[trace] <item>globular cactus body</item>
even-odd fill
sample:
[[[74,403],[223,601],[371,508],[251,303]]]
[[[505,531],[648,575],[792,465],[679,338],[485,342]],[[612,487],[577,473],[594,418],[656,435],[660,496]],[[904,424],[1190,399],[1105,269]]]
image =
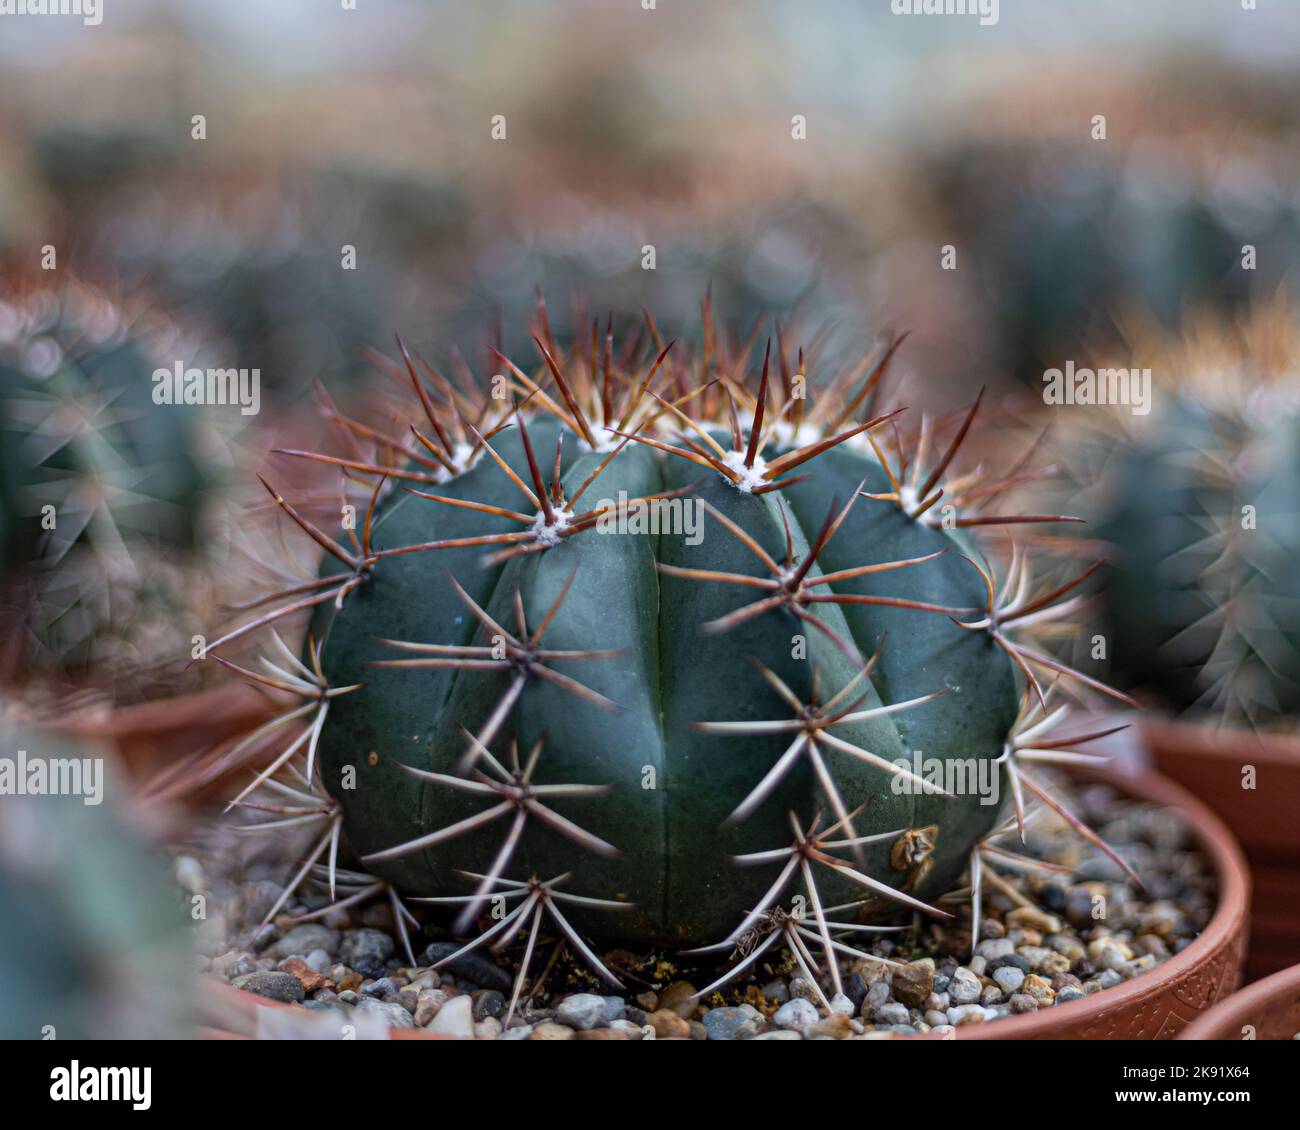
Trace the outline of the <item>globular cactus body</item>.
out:
[[[635,903],[627,913],[588,918],[592,930],[679,944],[716,940],[737,924],[773,881],[772,867],[739,868],[730,857],[789,845],[792,811],[807,829],[817,809],[833,824],[832,802],[804,750],[774,792],[742,821],[727,820],[779,761],[800,731],[725,734],[702,731],[697,723],[790,720],[798,715],[754,665],[756,659],[804,704],[827,701],[858,679],[838,708],[860,711],[947,691],[908,710],[830,726],[831,737],[891,762],[910,758],[996,759],[1019,705],[1011,662],[986,635],[966,632],[941,615],[886,605],[813,603],[801,620],[784,601],[722,633],[703,630],[760,594],[753,588],[660,573],[657,565],[771,579],[760,558],[721,522],[730,520],[778,565],[787,557],[787,524],[797,568],[828,515],[865,489],[890,489],[872,453],[842,449],[819,456],[813,479],[758,497],[685,460],[632,445],[619,453],[587,488],[586,499],[633,499],[684,489],[713,509],[695,546],[680,532],[637,534],[587,530],[544,550],[485,568],[482,547],[451,548],[384,559],[329,620],[323,656],[328,684],[366,686],[333,702],[319,745],[324,782],[343,805],[349,839],[371,869],[416,896],[464,894],[463,872],[490,873],[513,815],[448,842],[387,858],[370,858],[481,814],[497,797],[459,791],[403,771],[401,766],[452,776],[462,771],[471,734],[481,734],[504,703],[509,714],[488,743],[503,763],[510,738],[523,754],[542,743],[534,784],[614,785],[606,795],[555,799],[553,809],[621,852],[615,857],[561,835],[543,819],[526,817],[515,863],[544,877],[572,872],[574,889]],[[943,796],[892,787],[895,775],[840,748],[822,744],[820,757],[846,810],[866,806],[834,839],[896,833],[864,847],[855,867],[889,887],[927,898],[945,891],[965,866],[973,843],[996,823],[1000,809],[975,795]],[[953,536],[879,502],[858,499],[805,578],[871,564],[920,558],[956,548]],[[528,632],[547,624],[541,647],[560,652],[616,652],[584,660],[541,661],[603,698],[600,702],[528,671],[518,655],[498,670],[376,668],[395,656],[386,639],[465,647],[499,638],[489,621],[524,642]],[[971,611],[985,600],[978,574],[955,552],[918,565],[811,589],[902,598]],[[511,531],[510,520],[398,493],[380,509],[373,529],[376,550]],[[515,509],[520,491],[493,461],[484,459],[436,490],[444,496]],[[606,456],[564,435],[563,495],[570,498]],[[824,899],[838,904],[872,893],[850,879],[832,875],[819,887]],[[504,433],[492,445],[523,479],[529,468],[518,434]],[[535,418],[528,434],[537,451],[554,451],[558,425]],[[896,852],[901,836],[925,828],[929,847],[912,860]],[[860,679],[863,659],[883,644],[873,681]],[[356,772],[355,787],[342,787],[348,768]],[[487,614],[477,617],[458,587]]]
[[[1026,455],[1003,476],[953,464],[978,409],[909,426],[875,407],[899,339],[842,368],[805,403],[806,364],[770,342],[756,387],[741,376],[751,349],[718,332],[706,298],[701,347],[670,363],[656,326],[615,359],[612,331],[561,351],[540,308],[537,344],[546,365],[531,377],[501,355],[509,400],[446,379],[424,361],[384,366],[418,394],[408,437],[390,438],[329,408],[350,453],[289,451],[366,485],[366,495],[344,494],[344,531],[337,538],[274,490],[274,500],[327,554],[324,570],[256,601],[256,616],[208,644],[208,652],[252,680],[300,697],[280,719],[305,728],[235,799],[240,803],[262,787],[296,799],[295,820],[317,828],[315,846],[293,887],[311,873],[331,883],[346,840],[375,891],[458,906],[457,935],[489,922],[472,946],[527,938],[513,1009],[546,914],[596,971],[615,984],[581,935],[746,954],[730,977],[776,942],[843,953],[831,930],[873,929],[903,910],[931,911],[967,874],[977,921],[982,869],[1024,818],[1028,793],[1050,805],[1051,797],[1016,765],[1095,739],[1081,733],[1050,745],[1045,734],[1066,712],[1046,704],[1057,681],[1110,690],[1034,648],[1022,636],[1071,607],[1056,602],[1089,574],[1044,593],[1034,588],[1022,553],[1011,554],[1001,586],[976,540],[982,526],[1061,521],[1059,515],[998,515],[992,506],[1021,475]],[[236,639],[310,609],[314,618],[305,657],[283,643],[258,672],[220,655]],[[504,914],[481,915],[498,898]]]

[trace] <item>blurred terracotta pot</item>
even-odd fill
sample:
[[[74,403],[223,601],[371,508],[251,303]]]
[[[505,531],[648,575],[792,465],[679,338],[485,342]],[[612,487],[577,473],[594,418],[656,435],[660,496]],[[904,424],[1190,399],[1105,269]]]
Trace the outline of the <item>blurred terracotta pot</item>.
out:
[[[363,1021],[348,1026],[355,1030],[346,1034],[340,1032],[337,1018],[261,997],[206,976],[199,985],[201,1027],[198,1034],[204,1039],[223,1040],[268,1039],[312,1039],[373,1038],[397,1040],[455,1040],[459,1038],[420,1029],[387,1028],[377,1022],[369,1026]]]
[[[277,709],[274,702],[255,688],[244,684],[230,684],[212,690],[120,708],[99,716],[71,719],[64,728],[82,736],[105,742],[116,751],[135,787],[147,795],[165,796],[192,804],[206,803],[222,794],[234,773],[244,768],[259,750],[249,750],[249,757],[224,762],[220,752],[273,717]]]
[[[1168,721],[1145,721],[1142,729],[1156,768],[1212,808],[1241,842],[1253,879],[1251,938],[1246,967],[1246,980],[1254,980],[1300,962],[1300,738],[1283,735],[1263,735]],[[1243,771],[1247,765],[1255,769],[1254,789],[1243,788]]]
[[[1111,767],[1074,773],[1082,779],[1110,784],[1126,795],[1180,811],[1190,823],[1196,843],[1216,871],[1219,905],[1204,931],[1186,949],[1144,975],[1091,996],[1035,1013],[955,1028],[955,1038],[1004,1040],[1035,1039],[1155,1040],[1172,1038],[1208,1009],[1234,992],[1242,982],[1251,882],[1242,851],[1223,822],[1184,789],[1151,771]],[[940,1038],[934,1033],[919,1038]]]
[[[1178,1038],[1182,1040],[1239,1040],[1247,1038],[1262,1040],[1290,1040],[1300,1032],[1300,964],[1249,985],[1208,1011],[1185,1029]]]

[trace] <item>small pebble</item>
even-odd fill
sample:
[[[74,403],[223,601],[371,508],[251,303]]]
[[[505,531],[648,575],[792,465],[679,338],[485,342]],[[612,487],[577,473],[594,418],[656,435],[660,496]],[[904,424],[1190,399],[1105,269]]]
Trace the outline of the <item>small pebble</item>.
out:
[[[646,1019],[650,1027],[654,1029],[657,1038],[661,1039],[672,1038],[689,1038],[690,1030],[686,1021],[678,1013],[668,1009],[660,1009],[648,1015]]]
[[[349,931],[344,935],[338,952],[341,961],[366,977],[380,978],[384,975],[387,960],[394,951],[394,940],[387,934],[372,928],[362,928]]]
[[[381,1000],[371,997],[363,997],[357,1004],[356,1009],[358,1013],[374,1014],[380,1017],[386,1026],[392,1028],[414,1028],[415,1024],[411,1014],[403,1007],[399,1003]]]
[[[269,946],[279,938],[279,930],[271,923],[266,923],[254,931],[249,941],[249,949],[255,953],[261,953]]]
[[[849,1018],[842,1013],[833,1013],[804,1030],[805,1037],[811,1039],[821,1038],[840,1039],[845,1039],[854,1034]]]
[[[750,1038],[760,1031],[761,1017],[750,1006],[714,1008],[704,1014],[702,1021],[710,1040],[733,1040]]]
[[[258,971],[237,977],[232,983],[235,987],[275,1001],[298,1003],[305,999],[306,993],[302,984],[292,973],[276,971]]]
[[[851,1017],[855,1014],[856,1010],[853,1003],[847,996],[842,993],[836,993],[831,998],[829,1002],[831,1012],[836,1013],[842,1013],[847,1016]]]
[[[894,997],[908,1007],[920,1007],[933,990],[935,977],[935,964],[932,959],[926,958],[918,961],[911,962],[901,968],[894,970],[892,978],[892,992]],[[871,1000],[872,992],[868,990],[867,999]]]
[[[1032,971],[1041,969],[1044,961],[1051,955],[1052,951],[1040,946],[1020,946],[1017,951],[1018,955],[1029,963],[1029,967]]]
[[[1019,990],[1026,978],[1025,972],[1013,966],[1004,966],[993,971],[992,978],[1006,994],[1013,994]]]
[[[949,1023],[956,1027],[967,1024],[984,1023],[985,1019],[985,1010],[982,1006],[974,1004],[968,1004],[950,1008],[947,1012],[947,1019]]]
[[[907,1006],[898,1002],[889,1002],[876,1009],[873,1019],[876,1024],[885,1025],[900,1025],[909,1023],[909,1012]]]
[[[698,1009],[699,1003],[695,997],[696,991],[695,987],[688,982],[678,981],[670,984],[660,993],[659,1010],[668,1009],[687,1019],[694,1015]]]
[[[1054,915],[1046,913],[1034,907],[1016,907],[1008,912],[1004,917],[1004,923],[1009,929],[1020,927],[1030,928],[1046,934],[1059,932],[1061,925],[1060,920]]]
[[[802,977],[795,977],[790,981],[789,989],[791,996],[813,1001],[818,1000],[818,992],[811,982]],[[887,984],[884,991],[887,996],[888,992]]]
[[[426,1028],[430,1032],[453,1037],[470,1038],[474,1037],[474,1023],[472,1011],[472,999],[468,996],[458,996],[445,1001]]]
[[[789,988],[785,981],[777,979],[762,986],[761,991],[768,1000],[780,1005],[790,1001]],[[846,984],[846,990],[849,996],[853,998],[852,988],[855,982],[861,986],[861,994],[865,995],[866,988],[860,974],[855,973]],[[861,1002],[860,996],[858,1001],[859,1007]]]
[[[1024,979],[1021,992],[1031,997],[1041,1005],[1052,1003],[1055,997],[1055,992],[1052,988],[1050,982],[1034,973]]]
[[[278,967],[284,972],[290,973],[301,983],[305,992],[310,994],[331,984],[325,976],[315,970],[300,958],[294,957],[283,960]]]
[[[605,998],[593,994],[579,993],[567,997],[556,1006],[555,1017],[557,1022],[578,1030],[586,1030],[594,1028],[605,1019]]]
[[[309,952],[304,960],[309,967],[322,974],[328,974],[332,961],[328,952],[320,947]]]
[[[777,1027],[792,1029],[803,1029],[817,1022],[819,1018],[818,1010],[810,1002],[801,998],[796,998],[779,1007],[772,1017],[772,1021]]]
[[[1104,969],[1096,976],[1095,981],[1099,984],[1102,989],[1114,987],[1122,982],[1123,978],[1118,971],[1110,969]]]
[[[473,1018],[476,1022],[501,1016],[505,1012],[506,1003],[503,994],[496,990],[479,990],[471,994]]]
[[[293,956],[305,956],[318,949],[323,950],[332,955],[338,952],[339,935],[325,926],[315,923],[304,923],[293,928],[275,943],[273,953],[278,960]]]
[[[1013,954],[1015,950],[1015,943],[1009,938],[1003,937],[995,939],[988,939],[980,942],[976,949],[977,954],[992,963],[997,959]]]
[[[864,1018],[869,1018],[875,1009],[888,1002],[891,998],[891,986],[888,981],[880,980],[871,984],[861,1006],[860,1013]]]
[[[512,987],[512,977],[494,962],[473,950],[457,957],[440,968],[443,973],[469,980],[477,988],[490,988],[509,993]],[[423,956],[426,964],[432,965],[444,960],[462,948],[458,942],[434,942],[427,947]]]
[[[423,989],[417,993],[417,1005],[415,1013],[415,1022],[418,1027],[426,1027],[449,997],[447,993],[440,989]]]
[[[957,1006],[968,1005],[978,1000],[982,991],[982,986],[978,977],[969,969],[965,967],[959,967],[954,974],[948,989],[949,999]]]

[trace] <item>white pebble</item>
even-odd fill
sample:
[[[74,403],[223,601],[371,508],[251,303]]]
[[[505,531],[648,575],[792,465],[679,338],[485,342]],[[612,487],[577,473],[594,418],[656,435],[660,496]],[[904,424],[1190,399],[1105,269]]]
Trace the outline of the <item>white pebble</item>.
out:
[[[427,1026],[427,1031],[445,1035],[469,1038],[475,1035],[472,1013],[472,1001],[469,995],[461,995],[446,1001],[433,1019]]]
[[[849,1016],[853,1016],[856,1010],[854,1004],[847,996],[842,993],[836,993],[830,1000],[830,1009],[832,1013],[842,1013]]]
[[[981,1023],[985,1022],[987,1009],[975,1004],[968,1004],[948,1009],[947,1014],[947,1021],[954,1026],[960,1026],[964,1024]]]
[[[982,991],[982,985],[978,977],[969,968],[960,967],[954,972],[949,985],[948,994],[954,1005],[967,1005],[972,1004],[979,999]]]
[[[1019,990],[1025,979],[1024,972],[1013,966],[1004,966],[994,971],[992,975],[993,980],[1008,994],[1014,993]]]
[[[783,1005],[773,1014],[772,1021],[777,1027],[791,1029],[803,1029],[818,1021],[819,1015],[816,1008],[808,1001],[800,997],[796,997]]]

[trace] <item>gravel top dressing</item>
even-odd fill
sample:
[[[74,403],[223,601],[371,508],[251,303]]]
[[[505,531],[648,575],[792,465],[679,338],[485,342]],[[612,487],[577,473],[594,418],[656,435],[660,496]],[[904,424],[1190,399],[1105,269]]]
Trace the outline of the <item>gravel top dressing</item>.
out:
[[[940,903],[954,915],[944,922],[902,916],[890,932],[833,932],[858,954],[844,954],[838,969],[839,991],[822,963],[820,944],[810,941],[800,957],[777,941],[735,979],[700,995],[775,930],[798,939],[799,918],[778,910],[715,962],[660,950],[635,952],[592,945],[628,988],[616,996],[571,955],[569,944],[542,926],[531,976],[506,1027],[504,1023],[525,934],[498,956],[484,947],[453,957],[464,945],[445,932],[446,917],[408,903],[415,916],[401,930],[387,889],[345,888],[337,902],[361,894],[347,906],[332,905],[322,881],[304,889],[268,923],[258,925],[283,891],[257,857],[241,859],[229,840],[181,861],[182,878],[191,889],[207,887],[223,910],[204,923],[200,962],[206,973],[266,998],[297,1005],[305,1022],[365,1023],[484,1039],[873,1039],[921,1033],[948,1026],[991,1023],[1080,999],[1143,975],[1186,947],[1208,923],[1216,903],[1213,873],[1178,812],[1123,798],[1107,785],[1075,785],[1062,777],[1057,794],[1119,853],[1142,880],[1144,891],[1116,863],[1048,810],[1027,822],[1024,843],[982,852],[979,931],[972,953],[971,890],[956,891]]]

